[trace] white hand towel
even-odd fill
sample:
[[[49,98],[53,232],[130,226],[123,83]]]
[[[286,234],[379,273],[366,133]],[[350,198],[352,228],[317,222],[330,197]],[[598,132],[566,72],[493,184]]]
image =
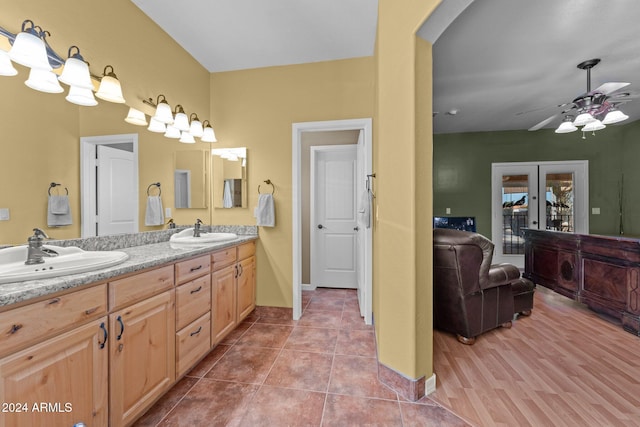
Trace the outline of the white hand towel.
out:
[[[148,196],[145,217],[145,226],[153,226],[164,225],[164,216],[162,202],[160,196]]]
[[[48,199],[47,221],[49,227],[56,227],[60,226],[71,225],[72,221],[69,199],[67,195],[50,195]]]
[[[274,202],[273,195],[265,193],[259,195],[258,204],[254,210],[254,214],[258,226],[273,227],[275,226],[275,217]]]
[[[359,207],[358,208],[358,215],[359,223],[366,227],[366,228],[370,228],[371,224],[371,207],[372,195],[369,190],[365,190],[362,195]]]

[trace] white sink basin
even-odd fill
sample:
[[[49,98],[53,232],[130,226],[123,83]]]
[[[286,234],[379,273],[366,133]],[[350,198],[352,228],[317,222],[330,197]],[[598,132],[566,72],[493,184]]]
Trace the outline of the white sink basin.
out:
[[[170,237],[170,243],[174,244],[190,246],[206,245],[238,239],[238,236],[234,233],[209,233],[201,232],[199,237],[194,237],[193,234],[194,228],[189,228],[174,234]]]
[[[76,247],[63,247],[48,245],[41,246],[46,251],[53,251],[59,255],[52,257],[43,257],[44,263],[31,265],[25,265],[29,246],[23,245],[0,250],[0,284],[5,283],[48,278],[91,271],[109,267],[122,263],[129,257],[127,253],[116,251],[85,251]]]

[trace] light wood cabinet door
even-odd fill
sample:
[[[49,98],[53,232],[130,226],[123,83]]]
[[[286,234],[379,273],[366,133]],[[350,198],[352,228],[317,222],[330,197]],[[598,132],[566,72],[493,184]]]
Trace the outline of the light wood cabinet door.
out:
[[[175,290],[170,290],[109,315],[109,321],[111,336],[109,341],[110,353],[110,426],[115,427],[130,424],[173,384],[175,377]]]
[[[216,344],[236,326],[236,283],[237,269],[236,265],[232,265],[216,271],[212,275],[212,321],[211,336],[212,344]]]
[[[240,322],[250,314],[255,307],[255,256],[252,256],[238,263],[237,294],[238,292],[238,323]]]
[[[0,426],[5,427],[71,426],[78,422],[83,422],[88,426],[106,426],[108,422],[108,349],[106,345],[107,335],[107,316],[96,320],[9,356],[0,360],[0,394],[3,406],[0,416]]]

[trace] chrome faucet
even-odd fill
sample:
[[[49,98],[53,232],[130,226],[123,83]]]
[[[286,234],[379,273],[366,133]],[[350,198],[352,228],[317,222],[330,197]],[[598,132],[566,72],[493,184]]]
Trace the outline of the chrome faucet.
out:
[[[34,234],[28,238],[28,250],[27,259],[25,262],[26,265],[30,265],[44,263],[43,257],[54,257],[58,255],[56,252],[47,250],[42,248],[43,242],[44,239],[48,239],[49,237],[44,231],[38,228],[33,228]]]
[[[199,219],[197,219],[195,224],[194,227],[194,232],[193,237],[200,237],[200,232],[201,234],[200,227],[202,223],[203,222]]]

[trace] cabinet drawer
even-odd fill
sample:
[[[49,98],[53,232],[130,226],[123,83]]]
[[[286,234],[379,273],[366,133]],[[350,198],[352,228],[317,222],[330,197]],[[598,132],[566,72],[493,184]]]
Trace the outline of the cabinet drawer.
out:
[[[210,350],[210,312],[207,313],[185,327],[176,333],[176,372],[178,377],[185,373],[202,357]]]
[[[211,300],[211,275],[207,274],[208,275],[198,278],[176,288],[176,302],[177,306],[176,317],[176,329],[181,329],[188,324],[210,310]]]
[[[83,323],[88,320],[104,315],[107,311],[107,304],[106,283],[28,305],[1,313],[0,314],[0,354],[7,354],[31,342],[45,338],[55,333]]]
[[[233,264],[236,260],[236,247],[230,247],[225,249],[215,252],[211,254],[211,258],[213,266],[213,271],[216,271],[229,265]]]
[[[121,279],[115,280],[109,283],[109,298],[110,310],[118,309],[149,297],[168,289],[172,288],[174,284],[174,267],[170,265],[145,272]]]
[[[255,242],[250,242],[241,245],[237,247],[238,255],[237,259],[242,260],[251,256],[255,254]]]
[[[201,257],[179,262],[175,264],[176,282],[177,284],[181,284],[198,277],[210,273],[210,267],[211,259],[209,255],[206,255]]]

